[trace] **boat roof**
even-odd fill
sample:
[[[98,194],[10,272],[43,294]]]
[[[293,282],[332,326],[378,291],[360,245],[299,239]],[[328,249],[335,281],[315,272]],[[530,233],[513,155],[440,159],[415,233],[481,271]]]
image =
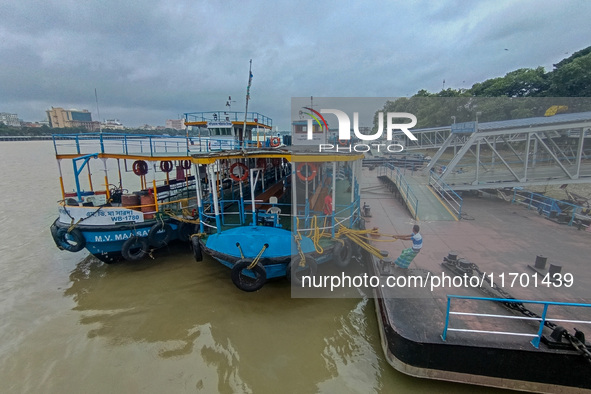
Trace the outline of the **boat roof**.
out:
[[[220,150],[205,152],[191,152],[188,138],[179,136],[163,136],[111,133],[88,133],[84,134],[53,134],[53,141],[56,155],[56,159],[76,159],[87,156],[98,158],[106,158],[153,161],[178,160],[189,160],[196,164],[209,164],[218,160],[229,159],[262,158],[281,158],[293,162],[313,162],[354,161],[363,159],[363,153],[353,152],[322,152],[314,151],[315,146],[289,146]]]

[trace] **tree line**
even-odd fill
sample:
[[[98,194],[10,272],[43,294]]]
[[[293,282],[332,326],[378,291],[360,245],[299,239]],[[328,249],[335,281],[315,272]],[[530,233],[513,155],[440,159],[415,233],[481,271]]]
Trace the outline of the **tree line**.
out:
[[[8,126],[0,122],[0,136],[49,136],[53,134],[79,134],[90,133],[87,129],[81,127],[65,128],[52,128],[45,125],[38,127],[22,127]],[[174,135],[180,135],[184,136],[187,133],[183,130],[169,129],[154,130],[134,129],[119,130],[102,129],[102,132],[107,133],[116,133],[137,134],[163,135],[165,134],[173,136]],[[98,131],[93,131],[92,133],[96,133]]]
[[[387,112],[410,112],[418,118],[416,128],[447,126],[451,124],[477,120],[483,122],[552,115],[558,113],[567,113],[591,111],[591,100],[587,99],[591,97],[591,46],[590,46],[553,65],[553,71],[546,72],[543,67],[531,68],[522,68],[508,73],[502,77],[492,78],[480,83],[476,83],[469,89],[444,89],[437,93],[432,93],[422,89],[411,97],[388,101],[380,111]],[[377,111],[374,120],[374,130],[377,130]]]

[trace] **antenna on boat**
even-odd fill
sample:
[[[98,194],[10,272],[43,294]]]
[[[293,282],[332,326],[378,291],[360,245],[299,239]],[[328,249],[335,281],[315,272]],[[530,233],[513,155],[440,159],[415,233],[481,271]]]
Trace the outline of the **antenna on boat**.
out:
[[[248,108],[248,104],[250,97],[250,89],[252,81],[253,76],[251,71],[252,67],[252,59],[250,59],[249,74],[248,84],[247,88],[246,99],[246,105],[244,123],[243,129],[241,134],[242,136],[242,141],[238,142],[243,142],[246,137],[246,128],[247,120]]]
[[[95,87],[95,98],[97,109],[97,114],[99,121],[99,131],[102,135],[102,127],[100,114],[98,100],[97,90]]]

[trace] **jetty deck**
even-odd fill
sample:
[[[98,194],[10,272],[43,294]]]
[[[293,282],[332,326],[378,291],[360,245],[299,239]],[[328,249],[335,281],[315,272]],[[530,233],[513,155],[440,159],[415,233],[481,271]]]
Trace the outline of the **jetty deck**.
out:
[[[378,227],[383,233],[410,234],[413,224],[419,223],[425,246],[407,270],[399,269],[384,270],[383,261],[373,258],[373,273],[380,276],[381,286],[375,289],[376,307],[384,351],[389,361],[397,370],[414,376],[536,392],[591,392],[591,363],[568,345],[551,348],[542,342],[537,349],[531,342],[538,332],[539,320],[521,320],[522,314],[509,310],[501,303],[471,299],[451,299],[451,310],[469,315],[449,315],[448,328],[471,331],[447,331],[443,341],[442,337],[446,325],[448,296],[491,297],[490,286],[457,286],[440,284],[432,277],[457,276],[441,264],[450,253],[477,265],[479,271],[494,279],[498,286],[504,277],[502,290],[516,299],[578,303],[589,304],[591,299],[588,285],[591,281],[591,272],[587,266],[591,233],[551,221],[531,210],[490,196],[465,198],[463,210],[471,220],[421,220],[417,221],[410,217],[404,205],[391,195],[387,188],[379,189],[377,175],[368,170],[363,187],[373,192],[364,194],[362,201],[370,204],[372,217],[367,220],[367,228]],[[574,335],[576,328],[591,336],[591,324],[579,323],[591,320],[591,308],[549,306],[547,320],[560,319],[560,325]],[[571,286],[556,283],[542,284],[543,276],[551,266],[561,268],[561,274],[572,274],[573,282]],[[410,247],[410,240],[375,244],[395,259],[403,248]],[[425,278],[427,285],[421,286],[407,282],[406,286],[391,287],[387,281],[400,276]],[[547,256],[547,265],[536,274],[532,268],[538,255]],[[524,305],[539,316],[543,313],[543,305]],[[553,331],[546,327],[542,335],[548,339]],[[487,315],[505,315],[511,318],[495,318]],[[497,332],[506,332],[526,335],[505,335]]]

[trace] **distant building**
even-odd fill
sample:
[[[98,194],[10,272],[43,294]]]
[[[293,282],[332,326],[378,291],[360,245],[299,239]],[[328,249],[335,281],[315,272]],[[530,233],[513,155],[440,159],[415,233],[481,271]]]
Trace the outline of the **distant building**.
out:
[[[111,120],[106,120],[102,125],[102,129],[120,130],[124,130],[125,128],[121,122],[117,119],[109,119]]]
[[[166,120],[166,124],[165,127],[169,129],[184,130],[185,126],[184,123],[184,119],[168,119],[170,120]]]
[[[8,126],[20,127],[21,125],[20,121],[17,114],[14,114],[2,112],[1,114],[0,112],[0,123],[2,123]]]
[[[85,128],[89,131],[98,131],[100,124],[98,121],[92,121],[91,114],[88,110],[76,110],[74,109],[66,110],[60,107],[52,107],[52,109],[46,111],[50,127],[55,128],[67,128],[80,127]]]

